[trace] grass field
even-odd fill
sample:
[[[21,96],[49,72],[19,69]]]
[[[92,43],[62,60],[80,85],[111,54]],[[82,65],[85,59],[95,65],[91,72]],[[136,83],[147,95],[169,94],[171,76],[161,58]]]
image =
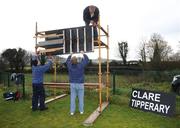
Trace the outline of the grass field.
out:
[[[85,112],[82,116],[78,112],[74,116],[70,116],[69,111],[70,100],[69,96],[62,99],[57,100],[47,105],[50,108],[46,111],[41,112],[41,111],[32,112],[30,108],[31,104],[31,100],[30,97],[24,100],[20,100],[16,102],[10,101],[6,101],[0,96],[0,128],[35,128],[33,127],[42,128],[83,128],[82,122],[97,108],[98,104],[98,95],[96,91],[90,90],[85,92]],[[148,112],[144,112],[139,110],[133,109],[128,106],[129,102],[129,98],[132,87],[143,88],[152,90],[168,92],[169,90],[169,85],[167,82],[161,83],[148,83],[144,82],[138,83],[131,83],[127,84],[127,79],[122,76],[118,76],[117,82],[117,86],[116,95],[111,94],[110,99],[111,103],[109,106],[95,122],[92,128],[152,128],[180,128],[180,97],[177,96],[176,104],[177,114],[172,117],[166,117],[155,114]],[[26,77],[26,89],[27,95],[31,95],[31,76],[29,73]],[[46,75],[44,80],[48,81],[52,80],[52,75]],[[87,80],[96,79],[95,76],[87,76],[86,78]],[[61,79],[68,80],[66,75],[61,75]],[[0,91],[1,96],[4,90],[1,86]]]
[[[69,95],[68,97],[61,99],[49,104],[49,109],[46,111],[42,112],[38,111],[33,113],[30,109],[31,102],[28,100],[23,101],[23,100],[16,102],[15,103],[11,101],[2,101],[2,99],[1,98],[0,108],[0,112],[1,116],[0,121],[0,127],[5,128],[31,128],[35,127],[42,128],[77,128],[84,127],[82,123],[90,114],[97,106],[97,102],[91,99],[87,98],[86,97],[85,104],[85,111],[84,115],[81,115],[77,112],[74,116],[70,116],[69,113]],[[118,105],[110,104],[110,105],[102,114],[96,121],[94,125],[92,126],[95,128],[103,128],[101,127],[110,128],[179,128],[180,124],[180,118],[176,117],[168,118],[170,117],[163,117],[155,114],[149,113],[147,113],[133,109],[130,108],[126,105]]]

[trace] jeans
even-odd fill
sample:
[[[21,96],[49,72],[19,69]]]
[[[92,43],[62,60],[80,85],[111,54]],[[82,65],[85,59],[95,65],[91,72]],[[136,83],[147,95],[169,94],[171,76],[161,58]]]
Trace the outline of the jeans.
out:
[[[70,112],[73,113],[75,112],[76,108],[76,96],[78,96],[79,106],[79,110],[80,112],[84,112],[84,84],[82,83],[70,83],[70,88],[71,94],[70,99],[71,97],[70,102]]]
[[[40,104],[39,108],[41,109],[44,109],[45,107],[45,91],[43,85],[44,84],[33,84],[33,89],[32,104],[32,109],[34,110],[38,109],[38,101]]]

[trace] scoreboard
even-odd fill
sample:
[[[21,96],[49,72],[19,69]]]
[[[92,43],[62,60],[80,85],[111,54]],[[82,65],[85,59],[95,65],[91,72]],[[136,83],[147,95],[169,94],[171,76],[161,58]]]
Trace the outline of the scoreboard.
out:
[[[79,53],[80,51],[89,52],[93,52],[94,50],[94,46],[98,44],[94,43],[94,31],[98,31],[92,26],[84,26],[80,27],[77,27],[64,29],[50,30],[51,31],[38,32],[37,34],[41,36],[37,36],[44,39],[45,40],[37,42],[37,47],[40,47],[46,49],[41,51],[42,52],[44,51],[49,52],[54,55],[67,54],[74,52],[72,53]]]

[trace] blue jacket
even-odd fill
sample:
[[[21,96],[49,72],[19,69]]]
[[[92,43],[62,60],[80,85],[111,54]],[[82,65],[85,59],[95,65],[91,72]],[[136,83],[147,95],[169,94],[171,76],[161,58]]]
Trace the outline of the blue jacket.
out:
[[[48,63],[42,66],[40,65],[36,66],[32,66],[32,83],[35,84],[42,84],[43,82],[43,74],[51,67],[52,63],[52,61],[48,60]]]
[[[81,63],[76,64],[72,64],[71,61],[71,55],[68,57],[66,63],[68,68],[69,78],[70,83],[84,83],[84,69],[87,64],[88,64],[89,60],[88,56],[85,54],[84,53],[84,57],[81,62]]]

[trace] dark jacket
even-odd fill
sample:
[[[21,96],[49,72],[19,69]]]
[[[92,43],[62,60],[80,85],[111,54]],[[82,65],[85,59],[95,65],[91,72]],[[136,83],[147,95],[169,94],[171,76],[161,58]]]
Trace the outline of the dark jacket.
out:
[[[66,63],[68,68],[69,78],[70,83],[84,83],[84,69],[87,64],[88,64],[89,60],[87,55],[85,54],[84,53],[84,57],[81,62],[81,63],[76,64],[72,64],[71,61],[71,55],[68,57]]]
[[[96,7],[94,14],[94,15],[92,18],[89,11],[89,6],[85,8],[83,12],[83,20],[85,21],[86,25],[89,25],[91,20],[92,20],[97,23],[98,21],[99,13],[99,9]]]

